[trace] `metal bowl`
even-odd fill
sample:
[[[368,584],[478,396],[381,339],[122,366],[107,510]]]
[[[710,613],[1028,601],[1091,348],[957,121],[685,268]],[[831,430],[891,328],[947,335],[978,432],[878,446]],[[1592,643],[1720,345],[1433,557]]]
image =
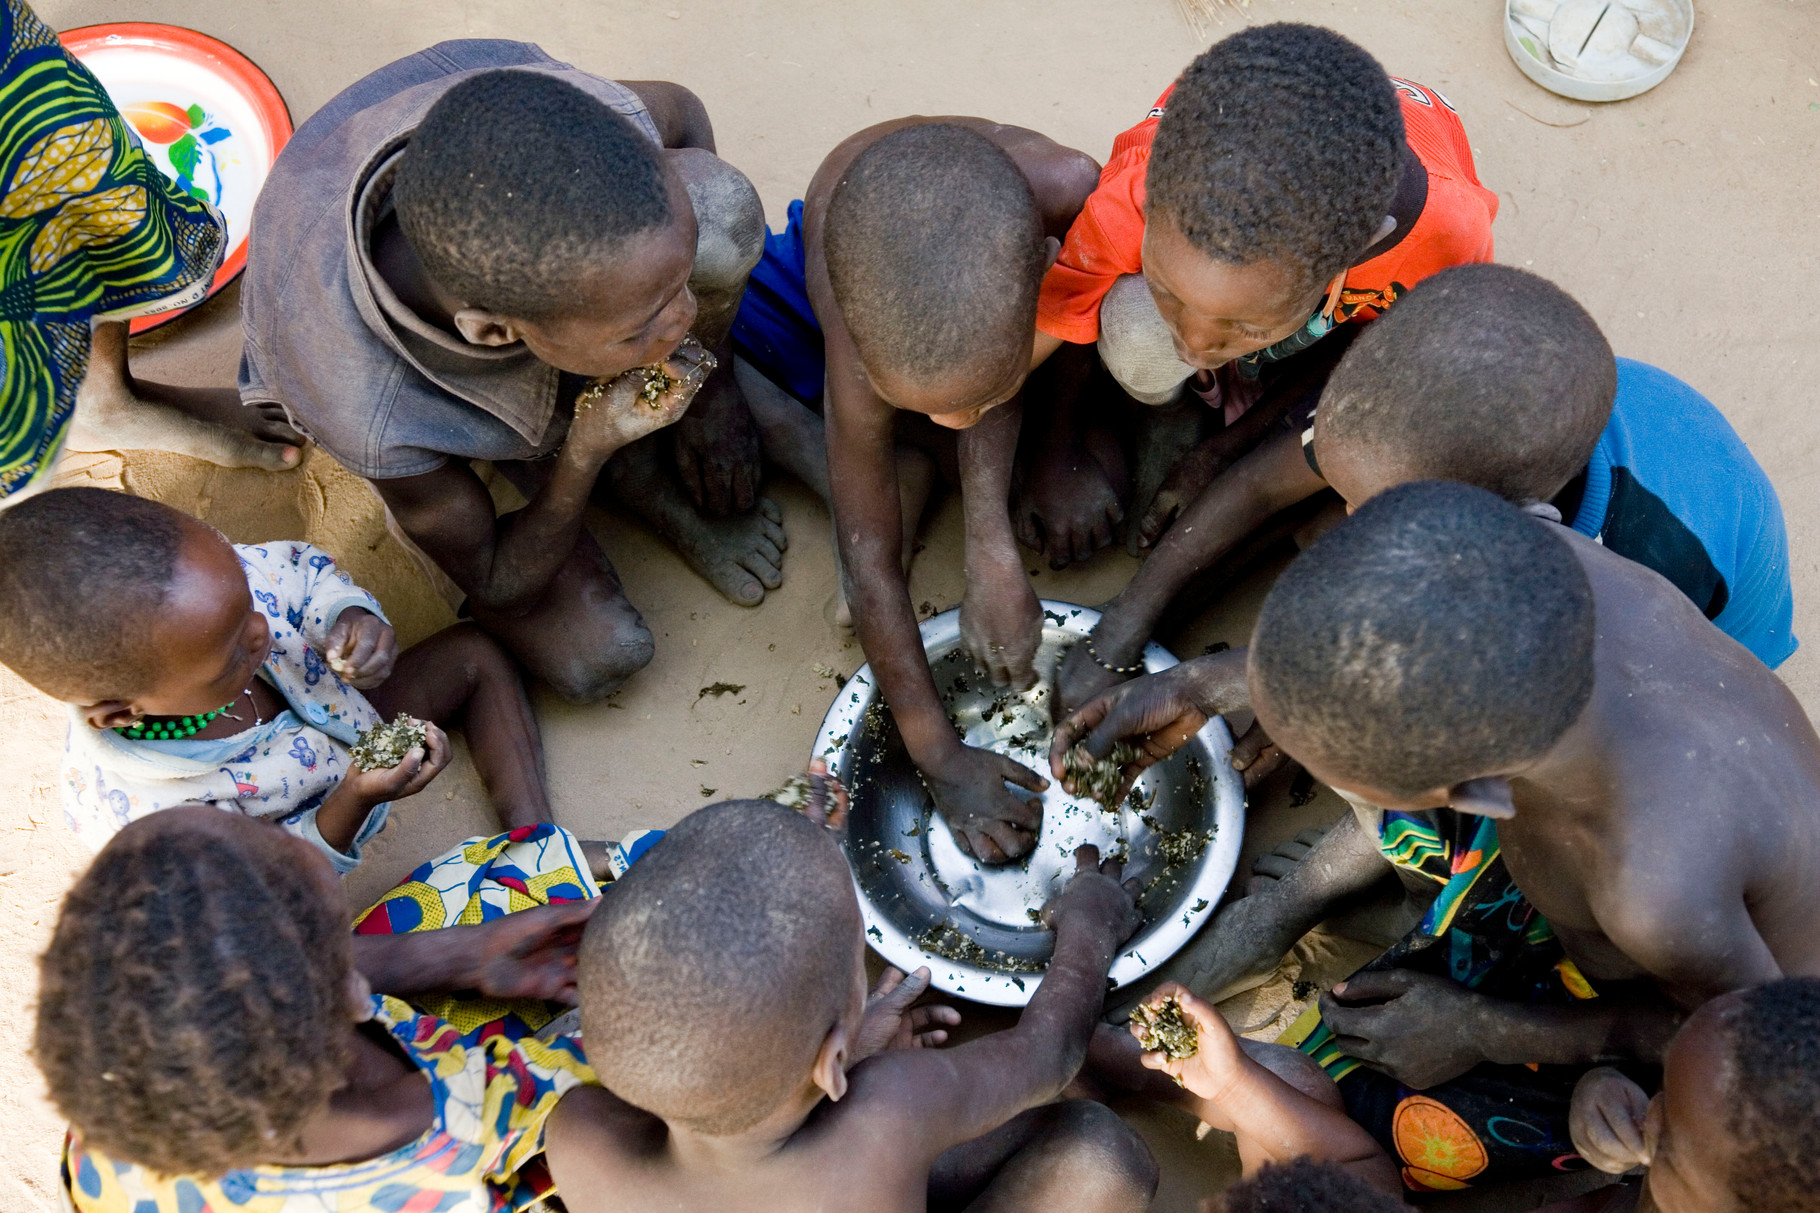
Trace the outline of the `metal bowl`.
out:
[[[872,948],[906,973],[927,964],[937,989],[981,1003],[1021,1007],[1035,992],[1052,951],[1053,937],[1034,914],[1070,878],[1075,847],[1092,842],[1105,854],[1126,854],[1126,875],[1142,882],[1144,923],[1110,970],[1115,986],[1132,982],[1176,953],[1211,916],[1235,870],[1243,835],[1243,782],[1227,761],[1233,739],[1224,721],[1216,717],[1180,752],[1147,771],[1116,814],[1053,783],[1042,796],[1043,820],[1036,847],[1023,861],[989,866],[966,855],[937,813],[867,666],[841,687],[814,746],[852,793],[846,849]],[[1037,659],[1038,685],[1023,694],[997,690],[961,647],[958,610],[925,621],[920,630],[938,690],[966,744],[1000,752],[1048,777],[1049,697],[1053,674],[1064,653],[1099,622],[1096,610],[1044,600],[1044,635]],[[1145,668],[1154,673],[1178,664],[1166,650],[1152,643],[1144,653]]]

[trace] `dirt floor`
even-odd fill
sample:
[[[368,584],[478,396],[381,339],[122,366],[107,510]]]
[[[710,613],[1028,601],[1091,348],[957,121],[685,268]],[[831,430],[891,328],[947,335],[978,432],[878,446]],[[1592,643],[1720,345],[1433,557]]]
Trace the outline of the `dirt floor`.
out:
[[[1820,424],[1803,403],[1820,351],[1809,333],[1820,292],[1820,0],[1736,0],[1701,10],[1693,42],[1678,72],[1650,95],[1606,107],[1567,102],[1530,85],[1505,55],[1496,0],[1255,0],[1229,23],[1290,19],[1329,24],[1373,50],[1391,71],[1442,89],[1462,113],[1485,184],[1499,192],[1498,258],[1556,278],[1594,312],[1619,353],[1660,364],[1708,394],[1743,434],[1780,489],[1793,545],[1798,634],[1820,639],[1820,489],[1811,470]],[[882,3],[574,0],[313,0],[39,0],[39,13],[56,28],[125,19],[186,24],[230,42],[268,70],[300,122],[359,75],[442,38],[524,38],[603,76],[676,79],[700,93],[715,121],[721,154],[753,178],[775,223],[837,139],[880,119],[914,112],[977,114],[1038,128],[1099,158],[1211,36],[1192,30],[1171,0]],[[792,536],[785,586],[753,611],[728,605],[635,522],[601,513],[594,526],[660,641],[656,661],[613,701],[582,710],[540,696],[556,809],[564,824],[597,838],[668,823],[711,798],[759,793],[801,767],[835,687],[813,671],[822,662],[848,674],[864,659],[823,622],[833,576],[825,512],[798,484],[774,484]],[[0,1043],[20,1077],[0,1090],[0,1211],[52,1210],[60,1123],[27,1059],[35,969],[64,887],[86,859],[63,828],[53,774],[64,728],[61,710],[0,670],[0,830],[14,836],[0,864]],[[371,491],[317,452],[294,474],[225,471],[163,454],[72,456],[67,479],[121,485],[199,514],[239,541],[303,536],[329,549],[386,604],[407,643],[449,622],[449,613],[386,534]],[[427,793],[401,806],[349,890],[360,905],[434,851],[489,826],[490,814],[465,757]],[[231,293],[145,342],[134,363],[150,379],[231,384],[240,341]],[[1159,1210],[1188,1210],[1232,1175],[1234,1160],[1218,1134],[1197,1145],[1184,1118],[1136,1114],[1165,1165]],[[945,607],[958,601],[960,519],[952,501],[929,519],[913,575],[913,599]],[[1105,554],[1085,569],[1037,577],[1043,596],[1094,604],[1113,593],[1134,567],[1123,554]],[[1215,640],[1241,641],[1265,582],[1257,577],[1172,641],[1186,655]],[[1253,825],[1250,852],[1337,808],[1329,798]],[[1228,1010],[1249,1027],[1288,1013],[1286,981]],[[1806,704],[1820,704],[1820,664],[1804,649],[1782,671]],[[713,682],[745,684],[743,696],[701,697]],[[1358,949],[1310,959],[1330,971]]]

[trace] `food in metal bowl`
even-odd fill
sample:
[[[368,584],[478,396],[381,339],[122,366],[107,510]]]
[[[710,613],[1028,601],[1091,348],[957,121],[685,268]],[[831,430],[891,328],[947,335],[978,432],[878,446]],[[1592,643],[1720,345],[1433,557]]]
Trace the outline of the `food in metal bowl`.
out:
[[[1096,760],[1088,751],[1084,743],[1073,746],[1064,757],[1064,771],[1078,793],[1088,797],[1108,809],[1116,809],[1114,801],[1122,781],[1124,767],[1141,756],[1142,752],[1138,747],[1122,741],[1115,744],[1105,758]]]
[[[1039,912],[1074,877],[1076,848],[1087,844],[1124,863],[1124,877],[1138,881],[1143,923],[1114,960],[1110,976],[1121,987],[1163,963],[1211,917],[1236,866],[1243,829],[1243,784],[1227,760],[1232,740],[1224,722],[1215,718],[1178,753],[1143,770],[1128,795],[1112,800],[1122,779],[1100,790],[1103,801],[1053,782],[1039,797],[1012,786],[1008,794],[1040,802],[1041,820],[1033,850],[1013,863],[987,864],[962,849],[934,803],[866,666],[837,689],[814,751],[851,792],[844,846],[865,917],[867,943],[891,964],[907,972],[928,965],[935,988],[969,1000],[1004,1006],[1022,1006],[1039,986],[1055,939]],[[1042,602],[1044,622],[1035,686],[1020,692],[995,687],[962,646],[956,610],[940,613],[920,625],[931,672],[951,724],[966,745],[994,751],[1051,780],[1048,753],[1054,732],[1050,702],[1053,673],[1060,658],[1096,624],[1098,613],[1073,603]],[[1165,651],[1154,645],[1145,654],[1152,672],[1175,664]],[[1107,762],[1122,765],[1132,757],[1129,750],[1109,754]]]

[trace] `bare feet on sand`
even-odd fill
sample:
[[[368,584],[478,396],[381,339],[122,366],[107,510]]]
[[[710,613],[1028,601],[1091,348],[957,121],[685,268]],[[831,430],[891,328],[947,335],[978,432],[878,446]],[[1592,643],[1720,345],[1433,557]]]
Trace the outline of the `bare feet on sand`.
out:
[[[180,387],[134,380],[127,366],[127,325],[122,321],[96,323],[88,373],[79,392],[68,446],[76,450],[148,449],[169,451],[228,467],[254,467],[277,471],[293,469],[301,462],[303,438],[287,423],[282,408],[270,403],[243,405],[236,389]]]

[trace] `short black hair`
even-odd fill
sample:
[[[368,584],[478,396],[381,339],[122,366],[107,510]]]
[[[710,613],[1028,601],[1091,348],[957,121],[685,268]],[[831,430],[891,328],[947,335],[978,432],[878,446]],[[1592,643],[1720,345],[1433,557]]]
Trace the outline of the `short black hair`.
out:
[[[351,946],[346,906],[332,904],[306,870],[247,845],[247,832],[277,827],[233,814],[217,828],[197,829],[169,812],[133,821],[110,840],[65,898],[50,945],[41,960],[34,1052],[54,1101],[87,1141],[109,1155],[164,1174],[213,1176],[262,1161],[297,1145],[301,1129],[345,1082]]]
[[[1043,227],[1029,183],[1010,156],[984,136],[951,123],[927,123],[888,133],[859,153],[833,188],[823,224],[823,245],[830,284],[866,368],[926,376],[982,366],[982,359],[1018,349],[1025,357],[1046,264]]]
[[[1243,30],[1216,43],[1192,62],[1177,81],[1155,135],[1146,181],[1147,213],[1171,221],[1195,248],[1215,260],[1235,264],[1277,260],[1296,272],[1302,290],[1312,289],[1349,267],[1368,248],[1394,203],[1406,145],[1401,108],[1390,79],[1374,57],[1336,32],[1310,25],[1276,22]]]
[[[571,84],[534,70],[493,70],[463,80],[438,99],[410,137],[393,182],[392,195],[401,229],[431,277],[467,304],[523,319],[544,320],[573,305],[579,269],[617,251],[635,236],[670,223],[673,211],[660,150],[630,120]]]
[[[1397,1213],[1408,1208],[1403,1202],[1374,1188],[1335,1163],[1315,1161],[1304,1155],[1286,1164],[1265,1165],[1257,1173],[1230,1186],[1223,1195],[1224,1213]]]
[[[765,1118],[804,1080],[827,1033],[838,1022],[850,999],[861,921],[847,865],[833,835],[792,810],[763,800],[725,802],[696,811],[677,824],[611,888],[583,934],[578,971],[583,1029],[591,1062],[603,1085],[639,1108],[713,1136],[737,1133]]]
[[[1615,358],[1597,324],[1573,298],[1544,278],[1507,266],[1480,264],[1450,268],[1421,282],[1355,340],[1323,391],[1317,425],[1322,447],[1368,448],[1404,479],[1449,479],[1474,484],[1520,504],[1548,500],[1585,467],[1611,414],[1617,388]]]
[[[1731,1187],[1741,1209],[1754,1213],[1795,1213],[1812,1209],[1820,1183],[1820,977],[1789,977],[1754,988],[1744,995],[1742,1011],[1730,1020],[1734,1065],[1729,1111],[1730,1129],[1737,1150],[1731,1165]]]
[[[60,488],[39,493],[0,513],[0,662],[53,698],[77,703],[130,695],[142,690],[154,672],[143,626],[164,602],[175,570],[186,517],[169,506],[120,492],[91,488]]]
[[[1427,480],[1398,486],[1374,498],[1309,548],[1276,580],[1261,609],[1250,655],[1252,686],[1276,716],[1306,735],[1340,774],[1387,792],[1413,796],[1534,758],[1551,746],[1579,715],[1592,694],[1595,607],[1589,579],[1559,530],[1478,487]]]

